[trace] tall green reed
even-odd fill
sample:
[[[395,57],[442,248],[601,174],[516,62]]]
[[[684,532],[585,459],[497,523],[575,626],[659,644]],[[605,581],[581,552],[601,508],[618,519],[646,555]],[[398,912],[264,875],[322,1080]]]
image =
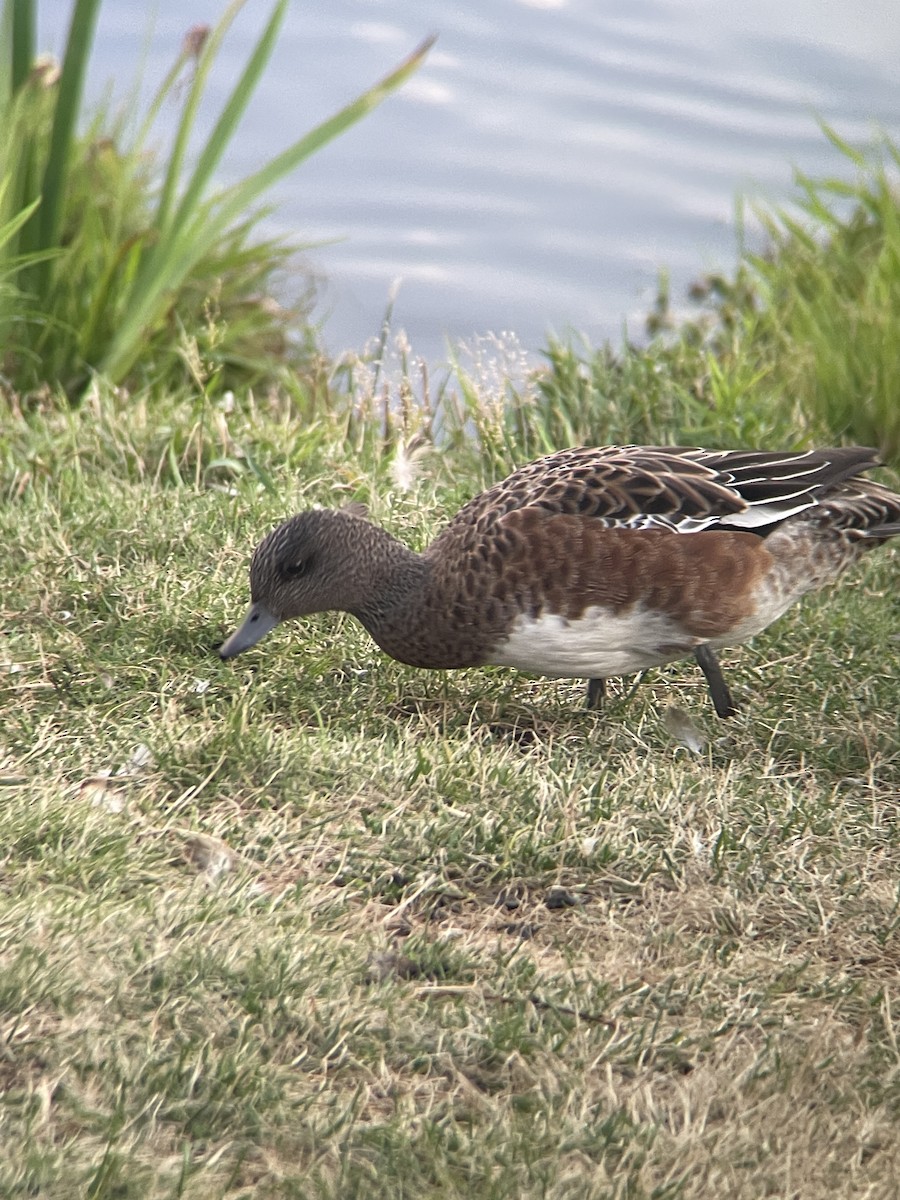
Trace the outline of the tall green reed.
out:
[[[277,0],[193,167],[187,164],[187,148],[196,130],[198,110],[222,42],[246,0],[231,0],[214,29],[192,32],[131,143],[122,129],[117,138],[98,125],[82,135],[82,95],[101,0],[75,0],[59,77],[35,61],[36,0],[3,0],[0,22],[0,226],[17,222],[0,253],[0,275],[34,319],[15,322],[15,336],[7,340],[3,368],[14,381],[58,380],[75,392],[95,370],[118,383],[128,379],[150,343],[166,339],[174,347],[180,323],[179,304],[188,293],[196,298],[198,274],[210,290],[195,318],[214,312],[221,280],[246,272],[257,283],[261,269],[252,265],[252,234],[261,214],[257,206],[271,186],[380,104],[420,67],[434,39],[425,41],[385,77],[245,179],[216,190],[213,180],[272,54],[289,0]],[[153,118],[189,64],[192,68],[176,133],[159,181],[147,167],[146,142]],[[260,244],[259,261],[273,270],[285,265],[290,249],[272,240]]]

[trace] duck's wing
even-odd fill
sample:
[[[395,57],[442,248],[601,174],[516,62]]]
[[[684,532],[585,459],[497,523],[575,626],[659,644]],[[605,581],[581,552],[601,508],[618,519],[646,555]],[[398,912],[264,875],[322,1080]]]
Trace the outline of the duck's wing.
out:
[[[820,502],[847,480],[878,464],[877,452],[867,448],[836,448],[793,453],[753,451],[716,451],[678,447],[613,446],[601,448],[578,448],[556,452],[521,468],[466,504],[451,524],[462,522],[479,528],[513,510],[530,507],[601,521],[609,527],[665,528],[691,533],[713,526],[760,531]]]

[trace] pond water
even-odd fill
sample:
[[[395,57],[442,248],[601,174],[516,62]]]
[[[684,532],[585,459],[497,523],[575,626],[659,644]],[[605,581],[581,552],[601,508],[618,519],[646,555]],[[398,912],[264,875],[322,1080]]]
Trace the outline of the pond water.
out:
[[[812,174],[849,173],[849,168],[818,129],[822,118],[855,145],[868,143],[879,128],[900,136],[900,28],[896,0],[745,0],[741,5],[702,0],[293,0],[273,60],[223,167],[222,181],[237,179],[272,156],[386,72],[429,33],[439,36],[426,64],[407,86],[273,190],[273,226],[305,242],[320,242],[307,258],[323,279],[320,304],[325,342],[334,351],[360,346],[377,332],[396,280],[395,326],[406,330],[414,352],[435,364],[446,358],[448,342],[511,329],[530,351],[539,351],[549,331],[581,330],[595,342],[641,332],[661,267],[669,271],[676,301],[697,273],[731,266],[736,255],[735,202],[739,194],[779,201],[788,196],[794,166]],[[145,95],[170,66],[188,26],[217,19],[225,1],[107,0],[100,13],[88,98],[127,97],[142,64]],[[269,0],[248,0],[215,68],[205,119],[208,125],[270,10]],[[43,0],[40,48],[60,52],[72,0]],[[176,119],[172,109],[164,114],[160,141]]]

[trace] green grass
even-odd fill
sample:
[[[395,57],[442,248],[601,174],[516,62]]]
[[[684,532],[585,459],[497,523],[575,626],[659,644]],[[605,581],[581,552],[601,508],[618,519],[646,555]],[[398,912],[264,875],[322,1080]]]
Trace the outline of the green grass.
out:
[[[19,393],[61,386],[77,402],[96,372],[122,386],[176,388],[188,382],[222,391],[249,381],[261,387],[282,383],[292,372],[307,373],[313,356],[310,282],[287,284],[284,278],[298,275],[296,243],[259,237],[262,198],[275,183],[380,104],[420,66],[434,39],[428,39],[383,78],[242,180],[216,190],[213,182],[273,50],[288,2],[276,0],[194,162],[187,157],[204,91],[223,42],[245,0],[230,0],[214,27],[194,26],[145,113],[127,104],[128,117],[101,112],[86,129],[80,106],[101,0],[74,0],[65,50],[59,67],[35,57],[36,0],[0,0],[0,371]],[[163,159],[147,147],[160,109],[174,102],[181,113],[172,142]],[[274,292],[294,292],[289,305],[274,303]]]
[[[707,303],[705,315],[676,329],[666,342],[667,351],[686,373],[685,385],[709,415],[708,425],[714,439],[734,427],[744,444],[780,444],[794,432],[809,442],[847,441],[877,447],[886,461],[900,467],[900,405],[897,388],[900,360],[900,149],[885,136],[862,151],[850,147],[826,126],[822,129],[840,156],[838,175],[815,179],[798,173],[792,202],[780,208],[756,207],[767,236],[765,252],[756,254],[743,247],[734,276],[707,278],[696,285],[693,299]],[[655,333],[669,325],[666,287],[649,324]]]
[[[367,500],[377,521],[422,547],[454,508],[516,455],[516,420],[540,437],[541,394],[520,392],[517,406],[477,405],[480,384],[472,377],[464,407],[480,445],[449,437],[443,454],[424,453],[414,482],[399,487],[395,460],[429,415],[376,419],[363,403],[309,417],[310,399],[122,401],[101,388],[76,413],[52,402],[31,411],[4,400],[0,430],[0,793],[4,825],[0,898],[0,1195],[53,1198],[367,1197],[626,1198],[892,1197],[900,1171],[897,964],[900,951],[900,779],[896,559],[878,551],[837,590],[803,605],[724,664],[744,711],[728,724],[714,718],[699,671],[687,664],[652,673],[630,698],[624,685],[601,716],[584,712],[581,684],[527,678],[508,671],[416,672],[383,658],[352,619],[326,615],[280,631],[230,665],[213,651],[244,610],[251,546],[275,521],[304,504]],[[711,740],[707,751],[692,754],[667,732],[665,709],[674,701]]]
[[[457,363],[458,388],[478,434],[478,453],[502,470],[516,457],[536,456],[559,446],[595,443],[667,443],[780,449],[851,442],[876,447],[886,462],[900,469],[900,404],[896,387],[900,368],[900,196],[897,184],[900,151],[886,138],[864,152],[853,150],[825,129],[855,179],[798,177],[795,195],[785,208],[758,210],[768,238],[764,254],[742,249],[734,274],[698,280],[691,292],[698,309],[690,320],[675,325],[670,315],[668,285],[663,275],[656,306],[647,321],[650,345],[614,347],[554,341],[545,349],[546,362],[532,393],[521,395],[507,381],[487,410],[480,398],[484,389]],[[459,413],[448,422],[455,432],[463,426]]]

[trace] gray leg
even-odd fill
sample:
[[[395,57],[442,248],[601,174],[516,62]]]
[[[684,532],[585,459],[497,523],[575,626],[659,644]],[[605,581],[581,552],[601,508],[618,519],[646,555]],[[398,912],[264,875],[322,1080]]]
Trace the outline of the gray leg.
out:
[[[706,679],[710,693],[717,715],[723,718],[735,715],[739,711],[722,674],[721,668],[715,653],[708,644],[703,644],[695,648],[695,657]]]
[[[590,710],[601,708],[605,693],[605,678],[593,678],[588,680],[586,707]]]

